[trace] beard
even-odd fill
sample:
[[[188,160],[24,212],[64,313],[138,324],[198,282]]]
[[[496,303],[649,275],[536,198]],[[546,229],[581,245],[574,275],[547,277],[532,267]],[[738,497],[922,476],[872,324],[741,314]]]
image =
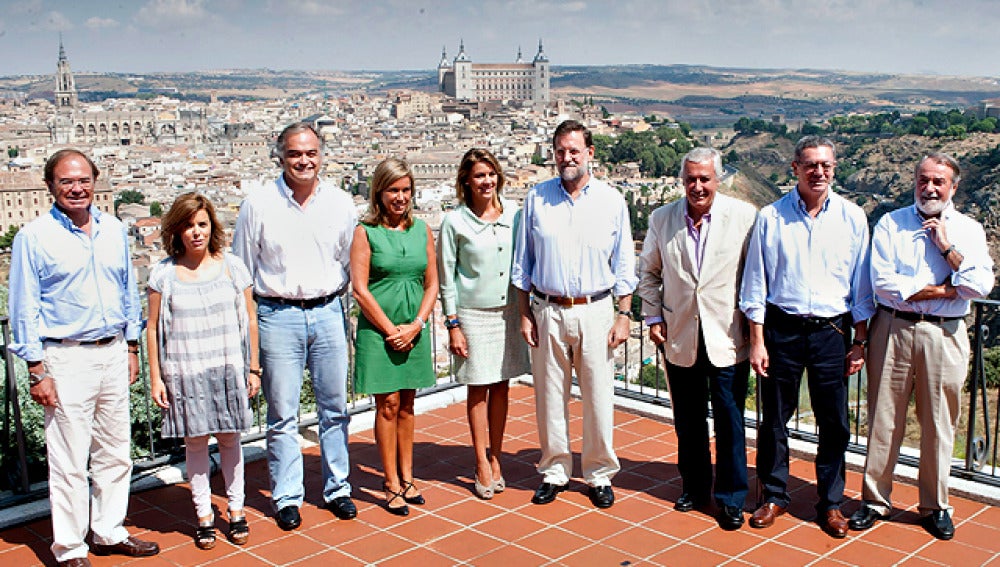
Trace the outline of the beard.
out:
[[[579,165],[569,166],[559,170],[560,177],[563,181],[572,182],[581,179],[587,172],[587,167],[583,164],[577,164]]]
[[[917,200],[916,204],[919,211],[925,215],[934,217],[940,215],[947,207],[951,203],[951,199],[944,200],[940,199],[930,199],[926,200]]]

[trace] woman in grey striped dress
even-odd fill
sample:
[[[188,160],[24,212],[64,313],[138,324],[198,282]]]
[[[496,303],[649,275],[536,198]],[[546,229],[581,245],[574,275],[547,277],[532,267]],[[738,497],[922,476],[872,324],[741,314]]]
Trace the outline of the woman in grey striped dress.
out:
[[[500,198],[505,179],[496,157],[486,149],[470,149],[459,165],[456,183],[456,196],[461,206],[445,215],[440,231],[438,259],[441,297],[449,335],[449,349],[455,356],[457,381],[468,385],[467,412],[476,459],[474,489],[479,498],[488,499],[505,489],[500,460],[508,407],[508,379],[529,373],[528,348],[519,333],[519,323],[514,294],[510,286],[510,272],[515,230],[519,217],[516,205]]]
[[[243,455],[239,435],[252,424],[248,400],[260,390],[256,317],[249,272],[237,257],[223,253],[224,234],[210,201],[201,194],[189,193],[179,196],[163,219],[162,238],[165,251],[171,256],[153,269],[149,283],[149,321],[147,331],[152,399],[163,411],[162,437],[184,437],[188,477],[198,521],[195,543],[200,549],[212,549],[216,540],[209,482],[208,436],[216,436],[228,499],[229,540],[239,546],[246,543],[250,534],[243,509],[244,495]]]

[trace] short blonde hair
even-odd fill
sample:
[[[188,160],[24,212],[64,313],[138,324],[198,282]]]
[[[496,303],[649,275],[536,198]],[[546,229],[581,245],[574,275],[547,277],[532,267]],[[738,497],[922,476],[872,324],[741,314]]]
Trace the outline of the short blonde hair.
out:
[[[411,200],[404,214],[402,221],[402,227],[407,230],[413,223],[412,211],[416,188],[415,179],[410,166],[402,159],[389,157],[376,166],[371,182],[371,189],[369,195],[369,208],[367,213],[360,221],[370,226],[378,226],[384,224],[387,219],[388,214],[382,201],[382,195],[387,188],[400,179],[405,177],[410,180],[412,193]]]

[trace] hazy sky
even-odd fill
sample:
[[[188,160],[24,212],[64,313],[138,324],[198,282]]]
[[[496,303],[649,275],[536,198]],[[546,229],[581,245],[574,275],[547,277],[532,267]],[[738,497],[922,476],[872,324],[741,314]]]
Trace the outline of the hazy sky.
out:
[[[519,44],[530,60],[541,36],[547,54],[554,65],[643,63],[690,64],[759,68],[805,68],[1000,76],[1000,2],[989,0],[624,0],[603,2],[583,0],[0,0],[0,75],[54,73],[60,31],[75,71],[153,72],[235,68],[379,70],[435,68],[443,45],[453,58],[461,38],[474,62],[512,62]]]

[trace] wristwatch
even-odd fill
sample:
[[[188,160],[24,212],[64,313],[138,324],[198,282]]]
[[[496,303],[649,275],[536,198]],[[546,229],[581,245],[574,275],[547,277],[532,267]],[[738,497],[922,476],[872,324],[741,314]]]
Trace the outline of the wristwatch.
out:
[[[625,316],[631,320],[632,318],[632,312],[628,310],[619,309],[616,314]]]
[[[869,343],[868,339],[859,339],[855,338],[852,342],[852,345],[856,346],[867,347],[868,343]]]
[[[28,379],[29,387],[33,387],[37,385],[46,379],[51,377],[51,375],[46,368],[41,374],[29,373]]]
[[[446,329],[450,330],[452,329],[461,327],[461,323],[457,317],[453,319],[446,319],[444,324]]]

